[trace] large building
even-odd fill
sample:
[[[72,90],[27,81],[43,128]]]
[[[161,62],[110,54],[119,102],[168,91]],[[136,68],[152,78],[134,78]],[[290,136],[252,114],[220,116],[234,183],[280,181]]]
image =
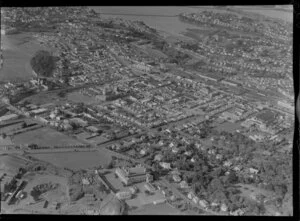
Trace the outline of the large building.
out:
[[[147,173],[145,168],[141,166],[136,166],[138,167],[128,168],[124,168],[126,167],[121,168],[117,168],[115,172],[116,174],[123,183],[127,185],[134,184],[132,183],[145,182],[143,181],[149,182],[153,180],[153,176],[148,173]]]

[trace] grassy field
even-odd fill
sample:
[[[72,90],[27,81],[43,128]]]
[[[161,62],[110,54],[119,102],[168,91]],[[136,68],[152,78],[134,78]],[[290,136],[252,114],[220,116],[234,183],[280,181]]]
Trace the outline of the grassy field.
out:
[[[49,162],[57,166],[61,167],[65,167],[74,170],[86,169],[88,168],[97,167],[101,165],[107,164],[110,160],[111,159],[110,155],[105,152],[95,151],[97,152],[73,152],[63,153],[39,154],[35,154],[32,156],[40,160]]]
[[[0,146],[11,145],[13,145],[13,143],[10,137],[6,137],[5,139],[1,137],[0,138]]]
[[[0,155],[0,176],[4,173],[10,173],[14,175],[18,170],[20,167],[24,167],[27,163],[27,161],[21,158],[19,158],[13,155]]]
[[[0,133],[5,133],[7,134],[14,130],[18,130],[16,129],[21,128],[22,123],[18,123],[18,124],[11,125],[4,127],[0,128]]]
[[[94,97],[90,97],[82,94],[78,92],[74,92],[72,93],[71,93],[67,95],[67,99],[73,102],[78,102],[78,103],[82,102],[86,104],[90,104],[99,103]]]
[[[240,128],[241,128],[240,124],[228,122],[223,122],[225,123],[221,124],[217,127],[218,130],[223,131],[233,132]]]
[[[30,131],[16,135],[14,137],[13,142],[16,144],[32,144],[32,143],[43,146],[65,145],[81,144],[77,141],[67,136],[52,129],[44,127],[36,130]]]
[[[32,76],[32,70],[30,66],[30,60],[32,56],[36,53],[36,51],[44,49],[49,50],[47,47],[47,49],[37,43],[30,33],[20,33],[22,34],[8,35],[1,35],[1,46],[3,53],[4,60],[3,67],[0,71],[0,81],[13,81],[18,80],[16,81],[29,80]]]
[[[167,58],[167,55],[166,55],[160,51],[155,49],[150,48],[152,47],[146,46],[146,50],[148,54],[149,52],[150,56],[156,57]]]
[[[67,100],[66,98],[62,98],[58,97],[57,93],[50,93],[42,92],[44,93],[39,93],[31,96],[23,100],[23,101],[27,101],[33,104],[40,105],[41,105],[49,103],[53,103],[58,105],[60,104],[64,104],[68,101]]]

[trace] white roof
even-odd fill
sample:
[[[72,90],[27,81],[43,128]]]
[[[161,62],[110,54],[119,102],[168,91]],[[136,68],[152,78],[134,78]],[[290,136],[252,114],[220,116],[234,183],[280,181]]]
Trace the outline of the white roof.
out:
[[[39,108],[41,109],[32,110],[31,112],[36,114],[37,113],[41,113],[47,111],[47,109],[43,108]]]
[[[11,119],[18,116],[17,114],[7,114],[9,115],[5,115],[0,117],[0,121],[10,120]]]

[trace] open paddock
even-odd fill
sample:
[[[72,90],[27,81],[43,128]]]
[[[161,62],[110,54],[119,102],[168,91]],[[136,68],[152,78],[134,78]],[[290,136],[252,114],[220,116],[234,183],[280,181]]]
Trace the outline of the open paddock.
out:
[[[31,33],[18,33],[20,34],[8,35],[1,35],[1,47],[3,51],[3,59],[4,57],[3,67],[0,71],[0,81],[18,81],[29,80],[32,76],[32,69],[30,65],[30,60],[35,53],[40,50],[45,50],[49,51],[49,48],[47,48],[37,43]],[[55,51],[51,49],[50,50]]]
[[[35,130],[19,134],[14,136],[13,142],[16,144],[36,144],[42,146],[61,146],[65,145],[68,146],[73,145],[77,145],[82,144],[77,141],[67,136],[52,129],[45,127]]]
[[[67,95],[67,99],[73,102],[77,103],[81,103],[81,102],[85,104],[96,104],[100,102],[96,100],[95,97],[91,97],[86,95],[81,94],[83,93],[77,92],[72,92]]]
[[[241,128],[241,125],[237,123],[225,122],[223,123],[219,125],[218,125],[216,129],[220,131],[234,132],[235,131]]]
[[[70,152],[58,153],[60,152],[54,153],[43,153],[35,154],[32,156],[42,161],[46,161],[55,165],[59,167],[65,167],[73,170],[77,170],[90,168],[95,167],[109,163],[111,156],[108,152],[100,150],[99,151],[79,152]]]
[[[7,155],[8,154],[4,154],[0,155],[0,176],[5,173],[10,174],[13,176],[16,172],[17,173],[20,167],[25,167],[29,162],[24,159],[17,156],[11,154]]]
[[[66,98],[62,98],[57,95],[57,93],[41,92],[43,93],[40,93],[36,94],[24,99],[23,101],[27,101],[30,103],[37,105],[44,105],[50,103],[52,103],[56,105],[65,104],[67,100]]]

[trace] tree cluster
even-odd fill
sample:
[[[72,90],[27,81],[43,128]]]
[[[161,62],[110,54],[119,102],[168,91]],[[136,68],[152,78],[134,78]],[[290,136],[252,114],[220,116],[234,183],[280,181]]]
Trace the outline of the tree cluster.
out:
[[[32,68],[37,75],[41,77],[51,77],[55,68],[55,65],[56,61],[55,57],[51,55],[48,51],[41,50],[37,52],[36,53],[31,59],[30,63]]]

